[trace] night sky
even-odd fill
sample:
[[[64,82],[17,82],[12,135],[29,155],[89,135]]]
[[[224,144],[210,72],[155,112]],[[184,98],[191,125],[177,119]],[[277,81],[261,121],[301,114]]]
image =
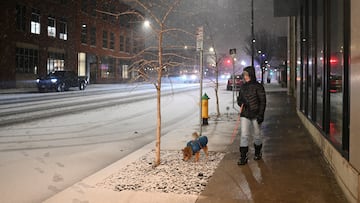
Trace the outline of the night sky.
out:
[[[168,27],[174,27],[183,29],[189,32],[195,33],[197,27],[204,26],[204,50],[207,50],[213,44],[215,44],[215,48],[218,53],[228,53],[229,48],[237,48],[239,57],[245,57],[242,50],[247,37],[251,35],[251,0],[182,0],[174,12],[170,13],[168,21],[164,24]],[[254,28],[256,33],[259,30],[264,30],[278,36],[286,36],[287,18],[277,18],[273,17],[273,0],[254,0]],[[174,0],[154,0],[152,1],[144,1],[156,16],[163,16],[167,9],[170,2]],[[171,38],[166,40],[171,44],[186,45],[191,47],[196,45],[195,38],[182,33],[175,36],[173,32]],[[210,36],[213,36],[213,41]]]

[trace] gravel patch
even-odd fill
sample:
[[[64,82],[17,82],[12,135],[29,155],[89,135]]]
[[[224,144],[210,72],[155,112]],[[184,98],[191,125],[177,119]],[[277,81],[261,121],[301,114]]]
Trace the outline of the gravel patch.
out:
[[[196,164],[194,161],[194,157],[186,163],[182,159],[182,151],[161,151],[161,163],[158,167],[153,167],[153,163],[155,158],[155,151],[153,150],[134,162],[121,169],[116,173],[106,179],[101,183],[98,184],[98,186],[117,191],[126,191],[124,190],[151,192],[157,192],[183,194],[199,195],[205,188],[222,158],[224,157],[225,153],[217,152],[209,152],[209,157],[207,161],[205,155],[201,150],[200,160]]]

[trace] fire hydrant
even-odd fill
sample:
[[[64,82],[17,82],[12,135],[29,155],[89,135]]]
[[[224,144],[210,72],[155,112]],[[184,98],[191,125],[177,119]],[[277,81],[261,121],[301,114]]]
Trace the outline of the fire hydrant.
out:
[[[202,125],[208,125],[208,100],[210,99],[206,93],[202,96],[202,122],[203,120]]]

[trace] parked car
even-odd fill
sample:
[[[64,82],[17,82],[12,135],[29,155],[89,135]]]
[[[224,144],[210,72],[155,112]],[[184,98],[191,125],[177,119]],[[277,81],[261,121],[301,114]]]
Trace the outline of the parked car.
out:
[[[330,92],[334,93],[339,92],[343,91],[342,90],[342,77],[343,76],[339,75],[330,74],[330,79],[329,77],[330,85]]]
[[[37,86],[39,91],[41,92],[49,90],[54,90],[58,92],[66,91],[70,89],[69,88],[73,87],[77,87],[81,90],[85,89],[88,83],[88,79],[84,76],[85,77],[77,76],[77,74],[73,71],[55,71],[50,73],[45,77],[37,79]]]
[[[227,84],[227,90],[232,90],[234,86],[235,90],[236,89],[239,89],[243,83],[243,79],[242,75],[235,75],[235,77],[233,75],[228,79]],[[235,78],[235,82],[235,83],[233,87],[233,82]]]

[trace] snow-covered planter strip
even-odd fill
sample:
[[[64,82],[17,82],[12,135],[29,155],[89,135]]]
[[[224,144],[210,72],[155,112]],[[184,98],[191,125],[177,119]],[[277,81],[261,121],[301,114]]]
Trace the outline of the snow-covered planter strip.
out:
[[[123,168],[99,184],[106,188],[116,191],[121,191],[130,190],[134,191],[155,192],[198,195],[203,191],[208,183],[219,163],[226,153],[216,152],[209,152],[209,157],[207,161],[205,155],[201,150],[200,162],[195,163],[193,159],[187,162],[182,161],[182,151],[161,151],[161,164],[153,169],[153,164],[155,152],[151,151],[136,161]]]

